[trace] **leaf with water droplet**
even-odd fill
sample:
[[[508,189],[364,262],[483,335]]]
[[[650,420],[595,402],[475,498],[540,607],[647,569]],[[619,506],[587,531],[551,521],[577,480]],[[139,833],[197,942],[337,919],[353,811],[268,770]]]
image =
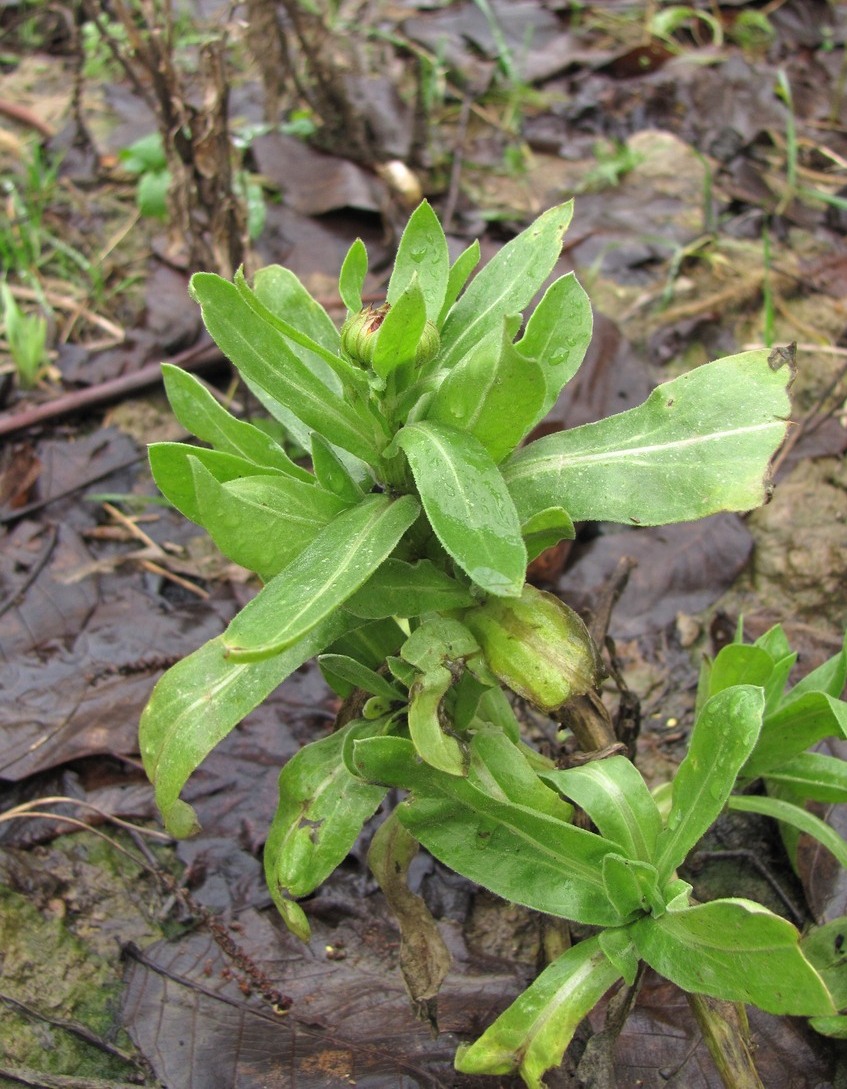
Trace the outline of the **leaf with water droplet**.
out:
[[[427,516],[437,537],[447,552],[482,590],[500,596],[519,596],[523,586],[527,557],[516,513],[499,471],[484,447],[474,436],[433,421],[423,421],[402,428],[394,442],[405,452]]]
[[[400,240],[387,293],[387,301],[393,305],[405,292],[414,276],[416,276],[426,305],[426,317],[432,322],[437,322],[445,297],[449,274],[449,254],[445,235],[438,218],[428,202],[423,201],[412,214]]]
[[[746,685],[723,689],[704,704],[691,735],[688,753],[673,779],[672,802],[666,828],[659,837],[656,860],[661,880],[667,880],[718,817],[734,787],[737,775],[753,748],[759,735],[764,708],[764,694],[762,688]]]

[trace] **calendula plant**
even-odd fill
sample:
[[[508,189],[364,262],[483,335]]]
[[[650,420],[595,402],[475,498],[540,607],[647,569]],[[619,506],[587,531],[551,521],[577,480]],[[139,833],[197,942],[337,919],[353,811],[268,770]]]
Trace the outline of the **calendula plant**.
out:
[[[341,331],[289,270],[274,265],[257,272],[252,284],[199,272],[190,286],[211,335],[270,413],[311,453],[311,469],[296,464],[263,430],[229,415],[194,377],[166,366],[166,389],[180,423],[211,448],[169,443],[151,446],[152,473],[166,498],[209,533],[225,555],[257,573],[265,585],[223,632],[163,675],[142,717],[141,753],[166,825],[178,837],[196,830],[195,814],[179,795],[192,772],[216,744],[294,670],[314,656],[344,703],[335,732],[304,747],[281,771],[279,803],[263,853],[272,898],[290,929],[307,939],[310,925],[298,899],[310,894],[341,862],[391,786],[409,792],[375,836],[369,862],[405,927],[418,926],[431,951],[439,948],[436,928],[405,912],[396,886],[419,843],[450,867],[510,900],[600,930],[555,960],[522,997],[456,1060],[461,1071],[498,1073],[518,1069],[531,1087],[562,1054],[579,1019],[620,979],[631,980],[641,959],[692,993],[757,1004],[770,1011],[831,1017],[836,1007],[789,923],[743,899],[695,905],[675,870],[721,811],[758,739],[767,700],[760,684],[733,684],[705,700],[665,817],[633,765],[620,754],[563,771],[524,740],[507,691],[560,719],[580,700],[599,708],[600,657],[579,617],[557,598],[525,584],[528,561],[588,519],[649,525],[756,507],[768,497],[768,462],[785,434],[792,367],[787,353],[752,351],[715,361],[660,386],[637,409],[521,446],[581,364],[593,326],[589,301],[572,273],[552,281],[525,322],[523,315],[551,274],[573,211],[570,202],[545,212],[475,275],[477,242],[451,262],[443,229],[425,202],[404,229],[383,306],[361,307],[368,254],[357,240],[342,265],[339,288],[349,315]],[[424,1008],[447,967],[422,968],[410,953],[403,967],[413,996]],[[589,814],[596,832],[573,824],[574,804]]]

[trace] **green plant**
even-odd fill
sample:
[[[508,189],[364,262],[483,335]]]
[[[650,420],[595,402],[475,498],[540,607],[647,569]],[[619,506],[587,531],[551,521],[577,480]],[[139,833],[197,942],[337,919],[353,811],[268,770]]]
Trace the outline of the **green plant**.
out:
[[[125,169],[131,174],[138,176],[136,199],[140,214],[165,221],[168,216],[168,193],[171,186],[172,178],[160,133],[149,133],[121,151],[119,157]],[[266,212],[264,197],[261,185],[246,170],[233,173],[233,190],[246,206],[248,233],[251,239],[257,238],[264,227]]]
[[[20,309],[8,284],[4,282],[0,284],[0,299],[2,297],[5,334],[20,386],[26,390],[34,387],[43,373],[48,361],[46,344],[48,325],[46,318],[42,315],[25,315]]]
[[[312,470],[297,465],[262,430],[230,416],[190,374],[166,366],[166,389],[179,422],[212,449],[165,442],[150,447],[152,472],[164,496],[206,529],[226,555],[258,573],[265,586],[221,634],[169,670],[159,682],[141,719],[141,753],[168,829],[180,836],[196,829],[195,813],[179,795],[191,774],[212,748],[291,672],[314,655],[346,706],[333,733],[304,747],[281,771],[279,805],[263,852],[269,888],[289,928],[306,938],[310,925],[297,900],[311,892],[339,865],[391,786],[410,792],[375,836],[369,862],[389,897],[419,843],[457,871],[513,901],[601,930],[566,953],[456,1062],[461,1070],[496,1073],[518,1068],[530,1087],[560,1058],[577,1022],[618,979],[633,980],[640,958],[691,992],[758,1004],[769,1010],[831,1017],[836,1008],[790,924],[744,899],[695,906],[674,871],[721,811],[758,738],[766,699],[760,687],[743,683],[716,693],[702,708],[665,820],[635,767],[620,755],[562,771],[524,741],[507,690],[571,726],[586,754],[614,737],[594,695],[603,668],[583,622],[562,602],[525,584],[527,562],[587,518],[651,525],[755,507],[767,496],[767,463],[785,433],[792,368],[786,352],[749,351],[711,363],[657,388],[643,405],[608,419],[520,446],[582,362],[591,334],[591,305],[572,273],[551,282],[525,324],[522,315],[555,267],[573,203],[551,209],[509,243],[471,280],[480,252],[476,242],[450,264],[444,233],[431,207],[423,202],[404,229],[383,306],[361,308],[368,253],[355,241],[340,270],[339,291],[349,313],[341,332],[290,271],[270,265],[249,283],[198,272],[190,285],[210,333],[272,415],[312,454]],[[444,974],[440,967],[422,980],[406,974],[413,996],[424,1005]],[[438,932],[401,911],[401,926],[435,949]],[[574,803],[590,814],[596,833],[573,824]],[[567,710],[580,701],[594,709],[586,727]]]
[[[631,149],[625,141],[616,140],[608,142],[599,141],[593,145],[593,152],[596,162],[581,181],[580,192],[593,192],[615,187],[620,184],[622,178],[638,167],[645,159],[644,154]]]

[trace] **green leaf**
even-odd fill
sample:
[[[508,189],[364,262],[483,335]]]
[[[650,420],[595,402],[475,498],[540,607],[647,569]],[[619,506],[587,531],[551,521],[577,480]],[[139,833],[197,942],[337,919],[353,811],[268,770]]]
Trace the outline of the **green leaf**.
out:
[[[355,765],[365,779],[413,791],[412,796],[397,809],[398,817],[408,830],[428,851],[450,868],[507,899],[539,910],[591,925],[617,925],[623,921],[607,899],[601,877],[602,859],[616,848],[595,834],[523,806],[493,798],[463,778],[440,772],[419,761],[412,743],[400,738],[383,738],[357,742],[353,747]]]
[[[729,644],[722,648],[712,663],[710,674],[709,693],[713,695],[734,685],[743,684],[764,687],[768,683],[774,668],[774,661],[767,652],[756,646],[739,644]]]
[[[835,1013],[831,998],[820,976],[802,954],[798,944],[799,934],[791,924],[756,903],[740,899],[726,899],[667,913],[658,918],[646,916],[631,924],[630,931],[640,957],[658,972],[685,990],[735,1002],[749,1002],[770,1013],[806,1016],[827,1015]]]
[[[386,496],[372,495],[334,519],[297,558],[265,586],[231,622],[222,638],[231,656],[235,661],[255,661],[280,652],[301,638],[313,627],[346,601],[387,557],[418,515],[418,504],[411,495],[392,501]]]
[[[298,314],[294,314],[298,321],[296,326],[278,314],[279,303],[274,299],[275,309],[268,307],[248,285],[241,268],[235,274],[234,283],[239,295],[255,315],[281,334],[296,347],[291,349],[299,362],[306,365],[310,372],[334,392],[338,393],[343,389],[346,395],[357,395],[358,400],[367,396],[367,380],[360,370],[340,354],[340,335],[335,336],[332,350],[328,349],[310,336],[300,324]],[[310,308],[306,305],[304,317],[308,318]]]
[[[169,832],[176,837],[188,836],[199,828],[193,809],[178,796],[191,774],[212,750],[221,741],[290,674],[358,622],[342,614],[336,614],[317,626],[303,639],[278,656],[258,663],[236,663],[226,655],[222,637],[213,639],[168,670],[158,682],[140,720],[140,749],[145,771],[154,785],[156,801]]]
[[[549,287],[529,318],[524,334],[515,346],[523,356],[535,359],[540,364],[545,387],[542,403],[533,425],[541,420],[554,405],[562,389],[578,370],[584,358],[592,337],[593,317],[589,298],[572,272],[558,279]]]
[[[574,540],[577,533],[569,514],[562,507],[552,507],[539,512],[528,519],[520,528],[527,550],[529,562],[533,560],[545,550],[556,545],[562,540]]]
[[[253,279],[253,292],[264,307],[278,318],[290,324],[296,324],[296,328],[331,353],[337,353],[340,348],[340,334],[334,322],[324,308],[311,294],[291,269],[273,263],[257,271]]]
[[[621,976],[628,987],[632,987],[636,980],[640,961],[633,943],[627,926],[603,929],[596,935],[599,946],[610,962]]]
[[[479,646],[472,634],[461,621],[450,617],[436,617],[423,622],[401,646],[401,655],[403,659],[425,673],[435,669],[448,661],[454,662],[479,652]]]
[[[772,368],[764,351],[750,351],[705,365],[658,387],[642,405],[609,418],[539,439],[514,455],[502,469],[522,521],[551,506],[563,505],[574,521],[592,520],[651,525],[694,519],[723,510],[749,510],[762,504],[768,496],[768,462],[785,435],[790,404],[786,388],[794,374],[788,367]]]
[[[765,721],[758,743],[742,771],[744,779],[754,779],[770,773],[787,760],[797,755],[818,741],[831,736],[847,738],[847,704],[819,691],[806,691],[795,700],[785,703]]]
[[[488,727],[479,731],[474,739],[468,780],[490,797],[505,802],[512,802],[567,823],[573,820],[573,808],[535,772],[518,746],[499,729]]]
[[[573,801],[587,813],[603,837],[616,844],[627,858],[653,862],[662,823],[659,810],[641,774],[628,759],[622,756],[613,756],[601,761],[592,761],[582,766],[543,773],[542,779]]]
[[[665,908],[665,902],[659,888],[658,873],[655,867],[649,863],[624,857],[616,854],[609,854],[603,860],[602,874],[607,896],[622,918],[626,919],[645,913],[651,913],[657,916],[662,914]]]
[[[351,689],[358,688],[373,695],[380,696],[392,701],[404,701],[405,697],[398,686],[352,657],[338,654],[329,653],[320,656],[319,664],[323,672],[329,671],[332,675],[345,681]]]
[[[667,880],[718,817],[734,787],[737,774],[753,747],[761,726],[764,698],[761,688],[738,686],[718,693],[707,701],[698,717],[690,738],[688,752],[673,780],[672,802],[666,828],[659,836],[656,861],[661,879]]]
[[[320,434],[313,432],[311,436],[311,448],[312,460],[315,476],[322,488],[338,497],[347,505],[358,503],[364,496],[364,492],[334,449]]]
[[[281,480],[288,476],[276,469],[264,468],[235,455],[193,446],[184,443],[161,442],[151,444],[147,449],[153,477],[160,491],[181,513],[198,525],[202,525],[202,514],[196,498],[193,474],[191,464],[193,459],[199,462],[219,483],[256,478],[273,481]],[[312,488],[311,483],[302,486]]]
[[[459,1047],[455,1062],[456,1070],[466,1074],[505,1075],[517,1071],[529,1089],[544,1089],[543,1075],[548,1070],[559,1065],[577,1027],[621,975],[600,948],[597,937],[592,937],[569,949],[545,969],[532,984],[472,1045]]]
[[[354,627],[329,647],[333,653],[345,654],[377,670],[387,658],[397,652],[407,638],[407,633],[392,619],[381,619]]]
[[[192,295],[201,305],[205,325],[213,339],[249,382],[264,391],[287,408],[305,426],[321,433],[331,442],[369,463],[373,463],[386,440],[375,420],[363,410],[347,402],[331,389],[294,354],[286,337],[257,314],[235,286],[213,274],[197,273],[191,278]]]
[[[773,783],[786,785],[795,789],[802,797],[812,801],[833,804],[847,803],[847,761],[820,753],[803,752],[774,768],[767,776],[768,786]]]
[[[841,651],[832,657],[810,673],[795,685],[786,696],[785,701],[786,705],[811,692],[819,691],[837,700],[842,694],[847,684],[847,633],[846,631]]]
[[[257,573],[264,582],[274,577],[303,551],[328,524],[351,505],[319,488],[288,477],[248,477],[220,484],[198,459],[190,458],[196,502],[200,520],[222,553],[235,562]]]
[[[563,237],[572,217],[574,203],[570,201],[547,211],[525,230],[504,246],[476,276],[446,317],[442,332],[442,366],[454,366],[470,349],[494,329],[500,328],[504,317],[526,307],[543,284],[560,255]]]
[[[162,220],[166,220],[168,213],[168,196],[172,181],[172,176],[169,170],[145,171],[139,178],[136,194],[136,202],[139,210],[142,215]]]
[[[409,734],[418,754],[428,765],[450,775],[461,776],[466,774],[466,757],[457,740],[444,732],[441,723],[441,704],[452,683],[452,675],[448,669],[442,666],[436,666],[419,676],[410,689],[408,715]]]
[[[426,317],[434,322],[438,319],[447,289],[449,272],[449,255],[446,238],[440,221],[428,202],[424,200],[411,215],[401,236],[387,292],[387,301],[393,306],[402,297],[413,280],[417,279],[424,303]]]
[[[847,1010],[847,937],[847,916],[842,916],[819,926],[813,927],[801,938],[801,948],[805,956],[815,967],[827,985],[839,1010]]]
[[[455,302],[480,259],[480,245],[478,240],[474,240],[457,258],[450,268],[445,296],[436,324],[441,329],[449,311]]]
[[[445,550],[482,590],[500,596],[518,596],[522,590],[527,560],[516,512],[496,466],[485,449],[474,437],[441,424],[425,421],[401,428],[394,441],[406,454],[428,519]]]
[[[339,294],[348,311],[354,314],[359,312],[362,308],[362,292],[368,269],[368,257],[366,248],[361,239],[357,238],[351,246],[342,264],[339,279]]]
[[[513,451],[531,429],[538,418],[545,395],[545,380],[541,363],[518,352],[507,334],[505,325],[494,329],[471,349],[447,375],[437,391],[427,411],[428,418],[474,435],[488,451],[496,464]]]
[[[430,560],[420,560],[413,564],[390,557],[357,593],[347,601],[346,608],[355,615],[373,619],[392,616],[413,617],[432,611],[441,611],[467,607],[474,604],[474,599],[463,585],[438,568]]]
[[[170,364],[163,364],[162,371],[167,396],[176,417],[185,429],[216,449],[245,459],[265,468],[273,468],[301,480],[313,480],[310,473],[292,461],[278,443],[260,429],[231,415],[194,375]]]
[[[733,795],[728,802],[728,808],[736,811],[757,813],[785,823],[814,838],[831,852],[842,867],[847,868],[847,842],[827,823],[800,806],[779,798],[748,795]]]
[[[426,302],[417,278],[413,277],[386,315],[379,328],[373,353],[372,367],[375,373],[384,379],[400,366],[414,361],[426,321]]]
[[[291,899],[308,895],[330,875],[349,853],[360,833],[364,823],[376,811],[386,792],[384,788],[364,783],[350,774],[342,759],[343,746],[352,738],[374,736],[384,731],[387,725],[385,720],[370,722],[355,720],[342,729],[304,747],[285,764],[279,778],[279,801],[263,852],[265,875],[271,895],[284,920],[303,941],[309,938],[308,923],[304,933],[302,911],[291,913]]]

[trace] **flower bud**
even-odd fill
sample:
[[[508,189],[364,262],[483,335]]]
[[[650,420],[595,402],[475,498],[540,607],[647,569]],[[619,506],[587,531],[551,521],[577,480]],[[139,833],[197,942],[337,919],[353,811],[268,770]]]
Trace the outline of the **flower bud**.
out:
[[[571,699],[595,688],[604,674],[598,652],[583,621],[576,613],[553,595],[526,584],[519,599],[493,598],[466,613],[462,620],[479,642],[489,667],[504,684],[538,708],[550,714]]]
[[[384,303],[377,307],[368,306],[346,320],[341,331],[341,348],[354,361],[363,366],[370,366],[373,360],[380,329],[390,309],[390,303]],[[427,320],[416,348],[414,359],[415,365],[421,365],[434,357],[440,349],[440,337],[437,327],[431,320]]]

